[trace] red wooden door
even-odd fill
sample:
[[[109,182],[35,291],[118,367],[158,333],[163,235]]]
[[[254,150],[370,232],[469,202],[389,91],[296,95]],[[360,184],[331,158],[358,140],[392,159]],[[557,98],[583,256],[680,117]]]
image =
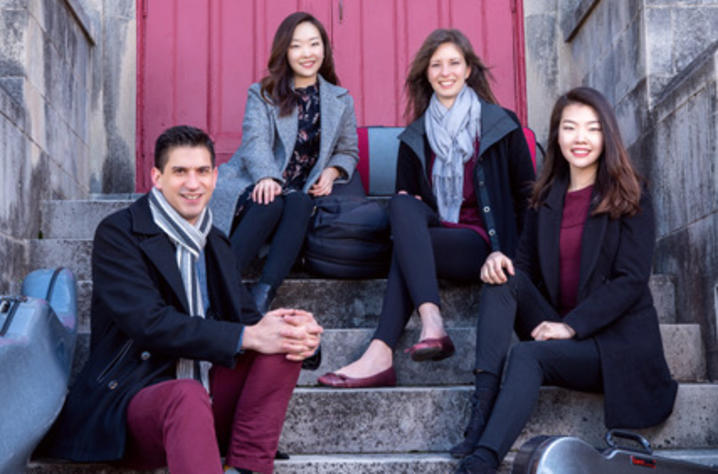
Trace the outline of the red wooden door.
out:
[[[247,88],[263,76],[274,32],[283,18],[295,10],[309,11],[324,24],[332,41],[338,74],[343,86],[348,88],[355,98],[358,125],[403,125],[403,83],[408,65],[427,34],[437,27],[457,27],[466,34],[495,77],[494,90],[501,104],[516,111],[523,120],[526,113],[524,61],[523,56],[523,14],[520,0],[142,0],[138,0],[138,65],[136,190],[144,193],[151,185],[149,171],[152,165],[154,140],[163,129],[178,124],[191,124],[207,130],[214,139],[219,163],[226,162],[239,145]]]

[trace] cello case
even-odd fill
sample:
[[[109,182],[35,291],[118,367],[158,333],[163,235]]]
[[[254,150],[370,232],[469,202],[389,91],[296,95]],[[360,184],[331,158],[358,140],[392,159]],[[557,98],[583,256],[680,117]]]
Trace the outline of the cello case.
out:
[[[31,453],[51,425],[63,406],[73,359],[77,325],[76,286],[74,277],[68,269],[59,268],[55,270],[35,270],[24,279],[21,296],[0,296],[0,473],[24,473]]]
[[[513,463],[512,474],[647,474],[695,474],[718,473],[718,468],[653,455],[649,442],[640,435],[632,432],[619,430],[610,430],[606,435],[607,448],[602,450],[595,448],[579,438],[567,436],[536,436],[522,445]],[[617,445],[615,438],[627,439],[639,444],[641,448],[633,448]]]

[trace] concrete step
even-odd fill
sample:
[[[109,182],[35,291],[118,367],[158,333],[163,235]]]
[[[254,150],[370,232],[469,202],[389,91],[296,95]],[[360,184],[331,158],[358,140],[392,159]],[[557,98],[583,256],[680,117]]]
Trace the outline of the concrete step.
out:
[[[311,311],[325,328],[376,328],[386,286],[386,279],[350,280],[308,278],[288,278],[279,289],[271,307],[296,307]],[[78,279],[78,317],[81,329],[89,327],[89,320],[92,286],[89,276],[89,253],[78,252],[74,257],[62,251],[69,247],[59,247],[53,250],[41,240],[31,241],[31,268],[63,266],[70,268]],[[440,293],[445,324],[450,327],[471,327],[475,325],[480,291],[480,285],[454,285],[440,280]],[[674,300],[664,295],[672,292],[673,285],[664,283],[668,279],[663,275],[651,275],[650,285],[660,322],[665,324],[676,322]],[[408,327],[418,327],[418,317],[411,317]],[[91,244],[87,244],[84,252],[89,252]]]
[[[473,367],[475,356],[476,328],[466,328],[449,328],[449,333],[456,347],[456,353],[450,358],[436,362],[431,361],[420,363],[415,362],[403,351],[418,340],[419,329],[410,329],[405,332],[395,353],[394,360],[399,386],[456,385],[473,383]],[[680,382],[699,382],[705,380],[706,374],[705,359],[699,324],[660,325],[666,358],[673,377]],[[373,334],[373,329],[329,329],[323,334],[322,353],[322,363],[316,371],[302,371],[298,381],[298,386],[315,386],[317,378],[323,373],[333,371],[358,358],[367,346]],[[85,362],[89,353],[89,334],[81,333],[77,340],[72,376],[77,374]]]
[[[376,454],[326,455],[292,455],[289,460],[275,462],[274,474],[331,474],[350,473],[375,474],[398,473],[433,474],[445,474],[453,471],[458,462],[447,454],[412,454]],[[26,473],[31,474],[169,474],[168,469],[160,469],[153,471],[141,471],[127,470],[104,464],[70,464],[33,462]],[[508,473],[511,469],[508,461],[505,468],[499,472]]]
[[[360,454],[308,455],[292,454],[289,460],[275,462],[274,474],[352,474],[356,473],[369,474],[401,473],[424,474],[444,474],[452,472],[459,462],[445,453],[407,453],[403,454]],[[168,474],[168,469],[159,469],[152,471],[137,471],[118,468],[104,464],[75,464],[44,462],[30,462],[27,474]],[[718,449],[710,450],[656,450],[656,455],[712,467],[718,467]],[[510,452],[498,470],[498,474],[510,474],[516,452]]]
[[[302,454],[444,452],[459,441],[469,415],[469,397],[472,390],[468,387],[403,387],[378,389],[351,389],[297,388],[291,401],[280,444],[288,452]],[[718,434],[718,384],[681,384],[673,414],[661,425],[648,429],[637,431],[646,437],[656,449],[698,449],[714,447]],[[514,445],[515,449],[532,437],[542,434],[560,434],[578,436],[596,446],[603,446],[603,396],[583,393],[545,386],[541,391],[534,413]]]
[[[476,328],[471,327],[447,329],[456,347],[456,353],[450,358],[436,362],[431,361],[420,363],[415,362],[403,351],[417,341],[420,333],[419,329],[410,329],[405,332],[394,355],[394,361],[399,386],[473,384],[473,372],[475,357]],[[706,376],[705,357],[699,324],[674,324],[660,326],[666,358],[673,377],[678,381],[693,382],[704,381]],[[298,384],[302,386],[315,385],[317,377],[326,372],[333,371],[355,360],[363,353],[374,333],[374,329],[331,329],[324,332],[322,347],[322,363],[316,371],[302,371]]]
[[[97,226],[103,218],[112,213],[129,206],[134,200],[124,198],[122,199],[66,200],[55,200],[43,201],[41,205],[41,230],[44,238],[60,239],[91,239]]]

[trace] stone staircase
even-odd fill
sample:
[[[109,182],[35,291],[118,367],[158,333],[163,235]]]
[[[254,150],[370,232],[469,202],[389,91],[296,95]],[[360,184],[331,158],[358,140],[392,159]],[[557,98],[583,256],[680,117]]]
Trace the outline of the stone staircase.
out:
[[[341,366],[357,357],[367,345],[376,326],[385,284],[384,280],[347,281],[296,277],[288,279],[280,289],[273,306],[291,306],[310,310],[324,327],[322,366],[315,372],[302,372],[288,411],[280,447],[291,454],[291,460],[276,462],[276,473],[398,472],[415,473],[451,473],[456,463],[447,453],[450,446],[459,441],[468,415],[474,356],[476,311],[478,300],[478,286],[442,287],[442,302],[448,330],[457,348],[455,356],[440,362],[413,363],[402,351],[417,340],[418,330],[414,317],[400,344],[395,359],[399,384],[396,388],[343,390],[320,388],[315,385],[317,376]],[[718,456],[712,449],[718,445],[718,385],[705,382],[705,358],[699,325],[695,324],[677,324],[673,284],[666,275],[653,275],[650,283],[659,315],[666,356],[673,376],[681,383],[673,415],[663,424],[641,432],[662,455],[718,465]],[[94,228],[104,216],[129,204],[129,200],[98,199],[87,201],[52,201],[44,203],[42,209],[42,239],[30,242],[31,267],[67,266],[72,270],[78,280],[80,333],[75,370],[85,361],[88,352],[90,295],[92,290],[90,256]],[[579,436],[598,446],[604,443],[602,396],[546,387],[541,390],[537,409],[513,448],[538,434],[569,434]],[[130,471],[99,464],[72,464],[33,460],[29,473],[126,473]],[[501,472],[509,472],[513,452],[502,466]]]

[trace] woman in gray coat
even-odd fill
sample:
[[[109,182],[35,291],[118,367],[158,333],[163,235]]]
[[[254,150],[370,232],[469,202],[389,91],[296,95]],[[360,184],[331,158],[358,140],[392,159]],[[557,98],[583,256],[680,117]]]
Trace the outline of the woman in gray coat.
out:
[[[330,44],[325,30],[317,19],[303,11],[288,16],[280,25],[275,35],[268,64],[269,74],[249,88],[243,125],[241,146],[228,162],[219,168],[219,178],[211,203],[216,225],[229,235],[241,270],[245,270],[264,243],[271,239],[270,249],[259,280],[251,289],[258,311],[266,312],[277,289],[287,275],[301,248],[314,203],[312,198],[331,194],[334,183],[350,181],[358,160],[356,122],[353,101],[347,90],[338,86]]]

